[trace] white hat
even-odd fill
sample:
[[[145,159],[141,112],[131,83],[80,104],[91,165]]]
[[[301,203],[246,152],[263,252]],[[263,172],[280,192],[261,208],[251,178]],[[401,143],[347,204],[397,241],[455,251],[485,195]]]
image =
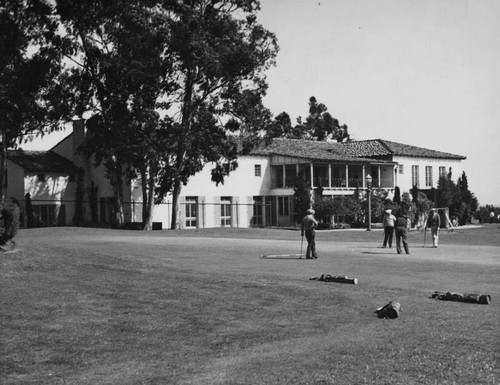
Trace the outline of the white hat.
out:
[[[431,208],[430,211],[436,211],[436,208]]]
[[[315,214],[315,211],[312,209],[308,209],[307,212],[309,214]]]
[[[392,209],[389,209],[385,210],[386,213],[391,214],[392,213]]]

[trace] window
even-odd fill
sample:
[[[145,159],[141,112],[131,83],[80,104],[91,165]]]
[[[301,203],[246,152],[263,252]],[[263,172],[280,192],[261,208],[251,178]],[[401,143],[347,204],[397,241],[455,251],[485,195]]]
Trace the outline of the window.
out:
[[[284,216],[289,215],[289,197],[285,196],[279,196],[278,199],[278,213],[280,216]]]
[[[32,205],[33,213],[33,217],[36,224],[42,226],[54,226],[57,224],[56,217],[56,205]]]
[[[432,187],[433,183],[432,174],[432,166],[426,166],[426,187]]]
[[[412,185],[418,187],[419,187],[419,166],[417,165],[413,165],[412,168]]]
[[[404,173],[404,169],[403,165],[399,164],[401,165],[398,165],[398,172],[399,174],[403,174]]]
[[[186,197],[185,210],[185,227],[188,228],[196,228],[197,226],[197,198],[195,197]]]
[[[254,164],[254,175],[257,177],[261,177],[261,166],[260,164],[256,164],[255,166]]]
[[[285,187],[294,187],[296,182],[296,165],[285,165]]]
[[[446,167],[442,166],[440,166],[439,169],[439,176],[440,178],[444,176],[446,176]]]
[[[221,227],[230,227],[231,225],[231,198],[229,197],[221,197],[221,206],[220,204],[221,212]]]
[[[273,166],[274,174],[274,182],[275,180],[274,187],[277,188],[283,188],[284,186],[283,166],[279,165],[280,166]]]
[[[254,196],[253,199],[253,212],[252,225],[257,226],[262,226],[263,224],[263,198],[260,196]]]

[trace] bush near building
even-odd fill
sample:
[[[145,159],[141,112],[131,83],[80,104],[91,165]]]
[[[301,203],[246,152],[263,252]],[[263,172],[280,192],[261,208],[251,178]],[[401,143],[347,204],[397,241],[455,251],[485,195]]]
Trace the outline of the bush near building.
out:
[[[16,203],[12,202],[4,202],[0,204],[0,246],[9,244],[16,235],[18,231],[20,222],[20,208]]]

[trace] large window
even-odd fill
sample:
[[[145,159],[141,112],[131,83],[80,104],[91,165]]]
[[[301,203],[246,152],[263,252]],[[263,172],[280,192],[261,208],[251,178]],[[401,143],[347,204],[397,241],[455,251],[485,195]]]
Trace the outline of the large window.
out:
[[[252,225],[257,226],[262,226],[263,224],[263,198],[260,196],[254,196],[253,199],[253,210]]]
[[[32,207],[33,211],[33,215],[34,221],[37,225],[42,226],[54,226],[57,224],[56,215],[56,205],[33,205]]]
[[[419,166],[417,165],[413,165],[412,168],[412,185],[418,187],[419,187]]]
[[[432,166],[426,166],[426,187],[432,187],[433,183],[432,172]]]
[[[195,197],[186,197],[185,210],[185,224],[186,228],[196,228],[197,226],[197,198]]]
[[[279,196],[278,199],[278,213],[280,216],[284,216],[289,215],[289,197],[287,196]]]
[[[294,187],[296,183],[296,165],[285,165],[285,187]]]
[[[281,165],[277,165],[279,166],[273,166],[274,180],[274,187],[277,188],[283,188],[284,186],[283,166]]]
[[[328,170],[328,165],[324,164],[314,164],[313,167],[313,175],[314,179],[313,183],[313,187],[330,187],[329,184],[328,174],[329,168]]]
[[[221,206],[220,204],[221,212],[221,227],[230,227],[231,225],[231,198],[229,197],[221,197]]]

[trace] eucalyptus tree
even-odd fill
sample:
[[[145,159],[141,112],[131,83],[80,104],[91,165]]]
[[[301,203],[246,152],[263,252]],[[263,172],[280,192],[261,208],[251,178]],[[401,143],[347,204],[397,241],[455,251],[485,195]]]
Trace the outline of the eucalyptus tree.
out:
[[[118,226],[123,222],[123,176],[134,171],[140,174],[143,187],[143,196],[148,206],[144,211],[150,214],[152,201],[161,202],[167,194],[172,194],[175,207],[183,184],[209,162],[214,162],[213,180],[220,183],[231,168],[226,163],[236,166],[236,147],[227,134],[248,129],[248,121],[257,114],[248,113],[249,109],[264,111],[260,100],[266,89],[264,71],[273,63],[277,50],[276,37],[255,21],[260,2],[250,0],[216,1],[200,0],[180,1],[118,0],[113,2],[58,0],[58,13],[64,29],[63,48],[73,65],[69,72],[75,95],[74,99],[79,113],[90,110],[96,115],[88,121],[88,138],[83,150],[94,156],[97,162],[104,164],[115,193],[115,221]],[[172,228],[177,221],[175,208],[172,216]]]
[[[7,148],[16,146],[20,139],[26,138],[35,133],[42,133],[62,128],[61,119],[69,112],[60,96],[61,86],[59,78],[61,67],[61,56],[56,46],[57,38],[57,22],[53,15],[53,4],[40,0],[3,0],[0,4],[0,124],[1,134],[0,181],[5,179]],[[4,200],[4,184],[0,183],[0,198]]]
[[[169,37],[168,28],[168,19],[163,12],[159,12],[155,1],[139,0],[105,2],[93,0],[83,2],[72,0],[57,0],[57,12],[64,29],[61,47],[68,59],[68,81],[74,94],[73,100],[76,113],[80,115],[89,110],[94,116],[87,121],[87,135],[81,150],[94,158],[96,163],[104,165],[114,192],[114,223],[118,228],[124,223],[123,194],[125,178],[133,176],[133,171],[138,169],[145,186],[151,186],[155,176],[154,147],[158,142],[155,134],[161,120],[157,108],[169,108],[158,99],[170,88],[164,75],[168,73],[169,59],[165,51]],[[150,214],[150,193],[145,193],[146,208],[143,212]],[[146,214],[145,222],[150,222],[150,216]]]
[[[173,205],[171,227],[175,228],[177,221],[178,201],[182,186],[189,178],[209,162],[215,163],[212,173],[213,180],[220,183],[236,163],[236,147],[232,142],[229,134],[242,131],[245,121],[239,109],[243,106],[242,100],[252,94],[255,99],[246,106],[259,109],[258,99],[266,92],[265,71],[273,64],[278,48],[275,35],[264,28],[257,21],[257,13],[260,7],[259,0],[187,0],[173,4],[167,3],[164,7],[171,19],[170,30],[171,36],[169,50],[173,63],[173,77],[177,82],[177,90],[166,97],[174,112],[170,115],[175,135],[175,151],[166,153],[165,160],[161,165],[156,192],[156,201],[161,201],[166,194],[171,194]]]

